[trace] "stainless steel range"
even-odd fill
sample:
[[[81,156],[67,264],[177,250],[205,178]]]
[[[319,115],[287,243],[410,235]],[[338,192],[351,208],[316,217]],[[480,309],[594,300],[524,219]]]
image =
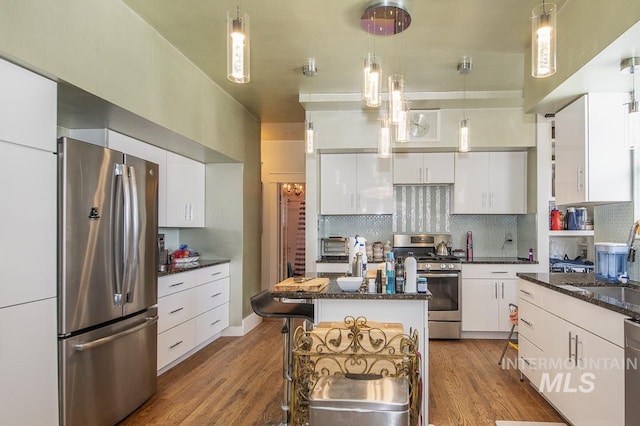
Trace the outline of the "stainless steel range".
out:
[[[441,243],[448,243],[450,239],[450,234],[394,234],[393,252],[395,257],[406,257],[411,251],[417,260],[417,276],[427,278],[428,289],[434,297],[429,301],[429,309],[428,318],[430,339],[459,339],[461,335],[461,260],[457,257],[446,254],[437,254],[437,247],[445,247]]]

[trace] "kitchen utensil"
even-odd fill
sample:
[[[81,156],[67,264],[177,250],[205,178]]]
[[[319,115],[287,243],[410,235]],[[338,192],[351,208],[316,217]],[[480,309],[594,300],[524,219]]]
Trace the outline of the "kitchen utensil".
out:
[[[436,253],[441,256],[445,256],[449,254],[447,245],[445,241],[441,241],[437,246]]]

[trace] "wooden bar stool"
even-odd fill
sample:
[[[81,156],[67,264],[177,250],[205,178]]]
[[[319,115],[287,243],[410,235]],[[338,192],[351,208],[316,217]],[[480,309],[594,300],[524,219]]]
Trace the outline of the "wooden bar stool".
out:
[[[284,389],[283,403],[282,407],[283,411],[283,419],[278,425],[288,425],[290,418],[290,398],[292,363],[293,335],[292,331],[294,318],[298,318],[314,322],[314,305],[310,303],[285,303],[277,301],[273,299],[268,289],[264,290],[250,298],[252,309],[259,316],[267,318],[283,318],[283,326],[281,332],[283,336],[283,367]]]

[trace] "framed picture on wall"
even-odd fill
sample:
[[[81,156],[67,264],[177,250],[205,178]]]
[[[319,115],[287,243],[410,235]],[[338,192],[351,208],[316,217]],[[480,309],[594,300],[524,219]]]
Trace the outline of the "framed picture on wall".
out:
[[[410,113],[409,126],[410,138],[410,142],[438,142],[440,139],[440,110],[412,110]]]

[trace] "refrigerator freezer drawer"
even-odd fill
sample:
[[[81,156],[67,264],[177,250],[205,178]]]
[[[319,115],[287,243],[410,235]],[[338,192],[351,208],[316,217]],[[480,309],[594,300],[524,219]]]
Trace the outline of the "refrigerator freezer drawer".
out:
[[[157,309],[152,308],[140,314],[83,334],[59,340],[61,403],[61,425],[102,425],[109,426],[115,424],[139,407],[156,392]]]

